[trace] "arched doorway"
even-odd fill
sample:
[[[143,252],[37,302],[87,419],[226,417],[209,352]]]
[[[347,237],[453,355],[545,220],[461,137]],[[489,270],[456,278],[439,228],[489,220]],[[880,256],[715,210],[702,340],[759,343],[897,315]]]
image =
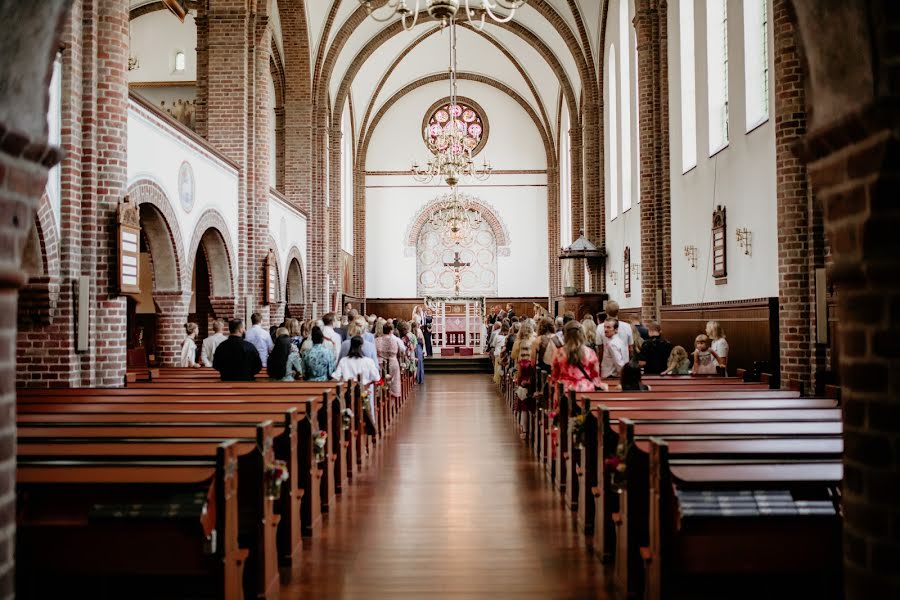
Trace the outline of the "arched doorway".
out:
[[[211,330],[212,321],[217,318],[227,320],[234,318],[234,302],[229,250],[221,230],[216,226],[206,228],[197,240],[195,235],[196,244],[192,244],[195,248],[190,288],[191,292],[187,320],[198,324],[199,333],[198,338],[206,337]]]
[[[301,319],[305,316],[304,312],[305,296],[304,277],[300,254],[296,247],[290,250],[286,271],[285,284],[285,318],[292,318]]]

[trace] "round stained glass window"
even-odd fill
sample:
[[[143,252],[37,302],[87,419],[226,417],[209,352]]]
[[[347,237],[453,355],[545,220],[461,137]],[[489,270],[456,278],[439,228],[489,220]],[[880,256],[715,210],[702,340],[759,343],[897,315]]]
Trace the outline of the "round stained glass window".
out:
[[[457,103],[451,104],[448,97],[434,103],[426,113],[422,128],[424,140],[428,146],[442,151],[449,148],[453,152],[459,154],[466,152],[475,155],[479,153],[487,141],[488,125],[486,116],[482,108],[475,102],[467,98],[457,97]]]

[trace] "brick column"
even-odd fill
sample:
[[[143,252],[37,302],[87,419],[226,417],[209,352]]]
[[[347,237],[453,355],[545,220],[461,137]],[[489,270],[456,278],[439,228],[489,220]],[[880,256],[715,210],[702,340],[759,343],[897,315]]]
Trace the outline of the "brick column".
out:
[[[813,344],[811,322],[813,294],[810,270],[811,235],[809,205],[811,201],[807,186],[807,169],[803,161],[796,155],[794,148],[806,133],[806,107],[805,84],[794,18],[787,0],[774,0],[772,17],[775,54],[773,80],[775,88],[774,118],[775,122],[779,283],[779,319],[781,384],[786,388],[790,381],[798,381],[807,386],[811,379],[811,349]]]
[[[584,146],[584,154],[587,167],[582,171],[585,192],[584,201],[584,229],[587,239],[602,248],[605,244],[605,220],[604,183],[603,170],[597,166],[603,164],[601,137],[602,133],[599,129],[600,116],[600,108],[593,104],[585,104],[581,138]],[[588,260],[589,274],[589,287],[592,292],[605,291],[604,265]]]
[[[559,220],[560,206],[559,173],[557,167],[548,165],[547,171],[548,245],[549,298],[551,299],[561,294],[561,266],[559,258],[561,241]]]
[[[571,239],[575,242],[585,229],[584,198],[584,191],[585,183],[583,175],[584,171],[584,151],[581,124],[575,121],[575,115],[569,115],[572,120],[570,125],[571,195]],[[585,283],[583,261],[577,260],[573,270],[572,285],[580,292],[585,290]]]
[[[638,100],[640,161],[639,170],[640,191],[641,245],[640,257],[642,318],[647,321],[656,317],[657,290],[663,290],[663,302],[671,302],[671,209],[669,188],[668,105],[666,56],[662,50],[668,45],[664,27],[667,17],[667,3],[654,0],[639,0],[634,21],[637,44]]]
[[[366,216],[365,172],[356,168],[354,163],[354,216],[353,220],[354,232],[354,251],[353,294],[358,297],[365,298],[366,240],[365,222]]]
[[[157,321],[156,350],[157,358],[163,366],[176,366],[181,353],[181,346],[186,334],[184,325],[187,323],[191,296],[191,292],[157,292],[153,294],[153,299],[159,309]]]
[[[329,131],[329,153],[327,158],[329,165],[330,207],[328,211],[329,235],[329,256],[330,272],[334,278],[334,285],[330,287],[330,294],[343,292],[343,275],[341,271],[342,235],[342,217],[343,209],[341,166],[342,140],[343,135],[339,124],[333,124]],[[344,303],[339,301],[338,312],[342,312]]]
[[[255,308],[263,315],[264,323],[280,323],[283,319],[283,307],[281,313],[272,315],[271,306],[263,303],[263,297],[266,281],[265,261],[268,254],[269,217],[268,206],[270,183],[269,162],[276,157],[269,157],[269,122],[270,118],[268,93],[269,89],[268,82],[271,76],[272,29],[268,16],[260,12],[254,15],[254,42],[251,48],[251,63],[249,67],[253,76],[252,87],[255,107],[251,115],[253,151],[251,157],[252,186],[249,192],[248,202],[252,208],[252,218],[249,223],[247,255],[248,259],[247,288],[244,293],[254,299]]]

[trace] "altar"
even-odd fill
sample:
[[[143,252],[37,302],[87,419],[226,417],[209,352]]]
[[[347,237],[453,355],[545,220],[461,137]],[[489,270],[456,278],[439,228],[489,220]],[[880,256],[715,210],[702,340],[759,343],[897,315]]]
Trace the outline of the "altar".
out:
[[[432,345],[435,349],[435,354],[447,354],[441,349],[453,349],[455,353],[460,354],[481,353],[483,347],[485,303],[484,297],[475,298],[443,297],[425,297],[424,302],[432,314]]]

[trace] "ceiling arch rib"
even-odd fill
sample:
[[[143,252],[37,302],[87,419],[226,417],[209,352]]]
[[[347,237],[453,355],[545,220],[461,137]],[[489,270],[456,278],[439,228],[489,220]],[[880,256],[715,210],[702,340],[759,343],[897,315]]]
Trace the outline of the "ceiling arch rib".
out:
[[[457,74],[460,80],[478,82],[493,87],[507,95],[520,105],[531,119],[539,133],[546,155],[546,163],[549,168],[556,168],[556,154],[550,134],[544,127],[534,109],[513,89],[501,82],[488,76],[476,73],[461,72]],[[391,96],[379,109],[366,129],[360,132],[360,146],[358,155],[362,168],[365,169],[369,144],[381,120],[398,101],[411,92],[423,86],[431,83],[447,81],[450,76],[446,73],[436,73],[411,82]]]

